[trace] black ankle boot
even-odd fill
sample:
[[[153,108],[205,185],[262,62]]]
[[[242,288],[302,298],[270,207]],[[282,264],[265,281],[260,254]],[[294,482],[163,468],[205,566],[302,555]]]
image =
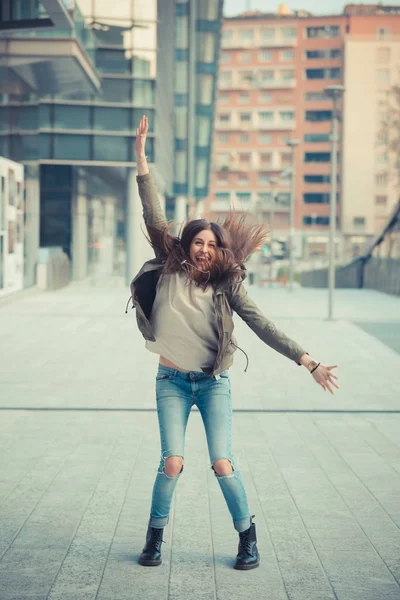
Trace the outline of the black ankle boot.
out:
[[[259,566],[259,555],[257,547],[256,528],[253,522],[248,530],[239,533],[239,539],[238,554],[236,558],[236,562],[233,568],[240,570],[248,570],[253,569]]]
[[[163,528],[153,528],[149,524],[146,537],[146,543],[140,556],[139,560],[139,564],[143,566],[157,566],[161,565],[162,561],[161,554],[161,547],[163,540],[162,538],[163,534]]]

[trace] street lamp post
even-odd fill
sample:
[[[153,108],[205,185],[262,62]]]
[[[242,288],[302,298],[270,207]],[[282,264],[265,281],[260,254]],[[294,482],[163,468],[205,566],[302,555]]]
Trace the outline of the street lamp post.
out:
[[[288,284],[289,291],[293,291],[294,267],[294,243],[295,221],[295,196],[296,176],[295,151],[300,142],[300,140],[290,138],[285,142],[292,150],[292,158],[291,181],[290,215],[289,231],[289,261]]]
[[[329,262],[328,305],[328,320],[333,320],[333,296],[335,285],[335,248],[336,226],[337,179],[337,156],[339,136],[338,131],[338,122],[339,118],[338,111],[338,100],[342,97],[345,90],[344,86],[340,85],[334,85],[325,88],[325,92],[333,101],[332,129],[331,138],[331,173],[330,208],[330,223],[329,246]]]
[[[270,252],[269,275],[269,287],[272,287],[273,273],[273,265],[274,261],[273,248],[274,228],[275,224],[275,200],[276,202],[275,193],[275,188],[279,180],[274,178],[269,178],[269,182],[271,186],[271,196],[272,194],[270,209],[269,213],[270,215]]]

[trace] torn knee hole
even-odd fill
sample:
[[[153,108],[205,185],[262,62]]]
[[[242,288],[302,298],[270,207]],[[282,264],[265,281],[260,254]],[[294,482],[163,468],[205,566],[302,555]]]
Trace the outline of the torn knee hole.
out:
[[[169,477],[175,477],[180,474],[183,470],[183,457],[175,456],[169,456],[164,461],[164,473]]]
[[[228,459],[219,459],[215,461],[214,461],[212,465],[212,468],[214,472],[217,476],[225,476],[231,474],[234,470],[234,468],[232,462]]]

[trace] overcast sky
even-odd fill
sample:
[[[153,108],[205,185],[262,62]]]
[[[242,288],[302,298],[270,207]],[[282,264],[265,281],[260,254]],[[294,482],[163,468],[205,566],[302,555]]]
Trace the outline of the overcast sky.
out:
[[[244,11],[250,4],[251,10],[261,10],[264,12],[276,12],[280,3],[286,4],[292,10],[304,9],[316,14],[340,14],[346,4],[352,3],[339,0],[290,0],[279,2],[279,0],[224,0],[224,12],[226,16],[232,16]],[[400,5],[400,2],[391,0],[388,4],[393,5]],[[373,3],[372,0],[365,0],[365,3]]]

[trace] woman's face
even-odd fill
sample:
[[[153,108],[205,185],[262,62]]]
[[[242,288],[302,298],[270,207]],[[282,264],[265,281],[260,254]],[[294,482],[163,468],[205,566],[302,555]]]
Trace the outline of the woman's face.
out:
[[[190,246],[190,257],[193,263],[201,270],[206,270],[209,266],[215,256],[217,244],[217,240],[215,234],[210,230],[203,230],[194,236]]]

